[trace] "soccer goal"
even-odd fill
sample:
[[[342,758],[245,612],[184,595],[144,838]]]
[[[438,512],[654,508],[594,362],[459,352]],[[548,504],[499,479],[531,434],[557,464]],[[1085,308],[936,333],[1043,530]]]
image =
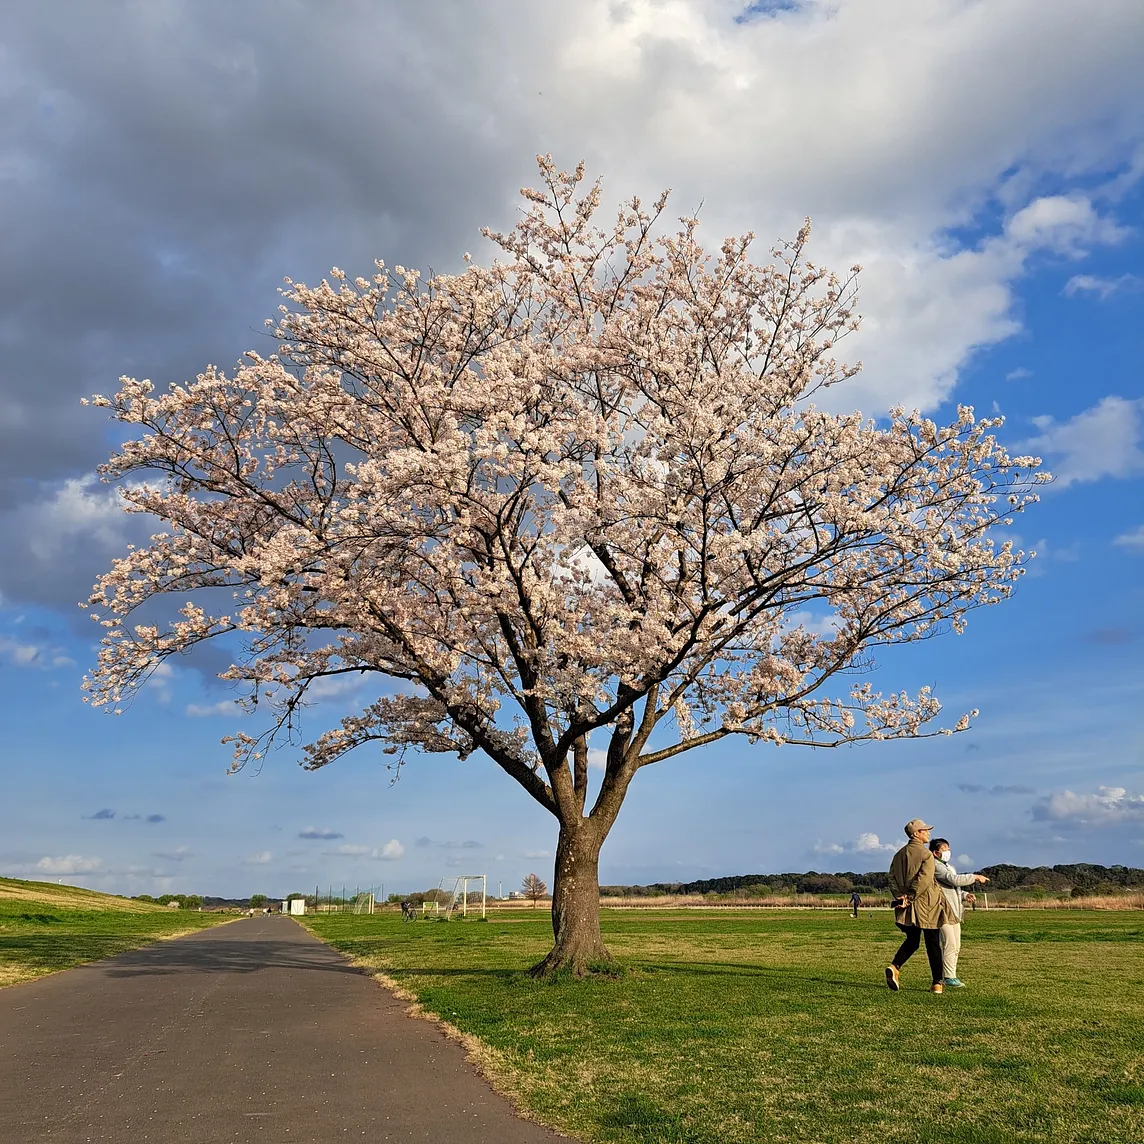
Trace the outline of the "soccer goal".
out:
[[[458,876],[455,880],[452,896],[444,915],[448,919],[457,913],[466,918],[471,909],[475,914],[477,907],[477,897],[479,892],[480,912],[479,917],[486,918],[486,900],[487,878],[485,874]]]
[[[353,912],[355,915],[364,914],[374,914],[375,898],[372,892],[365,893],[358,893],[355,897],[353,905]]]

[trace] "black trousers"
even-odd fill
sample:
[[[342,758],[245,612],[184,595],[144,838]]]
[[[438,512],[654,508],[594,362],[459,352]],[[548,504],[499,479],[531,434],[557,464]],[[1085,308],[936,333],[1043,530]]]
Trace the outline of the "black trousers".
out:
[[[924,929],[914,926],[904,926],[896,925],[906,936],[892,961],[893,966],[901,969],[909,958],[916,952],[924,936],[925,948],[931,974],[932,983],[936,984],[942,981],[943,969],[939,929]]]

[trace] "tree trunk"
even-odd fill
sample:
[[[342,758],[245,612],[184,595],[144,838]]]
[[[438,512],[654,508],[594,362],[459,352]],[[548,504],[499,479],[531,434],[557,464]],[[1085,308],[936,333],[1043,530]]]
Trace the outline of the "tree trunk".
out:
[[[556,855],[552,901],[552,920],[555,943],[551,952],[530,970],[531,976],[544,977],[558,970],[570,970],[576,977],[585,976],[594,964],[614,960],[603,943],[600,930],[598,861],[602,842],[594,825],[582,819],[576,827],[561,825]]]

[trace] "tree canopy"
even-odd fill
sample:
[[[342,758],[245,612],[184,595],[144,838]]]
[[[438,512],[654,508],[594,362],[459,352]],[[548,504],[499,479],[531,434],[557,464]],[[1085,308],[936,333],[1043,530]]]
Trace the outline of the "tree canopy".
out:
[[[314,770],[371,741],[404,762],[406,750],[485,754],[561,822],[554,890],[555,926],[586,911],[564,895],[572,865],[593,873],[573,879],[580,895],[594,894],[597,854],[638,769],[724,738],[823,747],[965,729],[973,713],[934,729],[941,704],[929,690],[881,695],[866,678],[874,649],[962,629],[969,610],[1005,599],[1022,570],[1023,554],[989,534],[1034,498],[1037,458],[1010,456],[991,433],[1001,423],[962,407],[948,426],[898,408],[881,421],[818,409],[814,396],[856,372],[835,358],[836,343],[856,326],[856,267],[842,279],[808,260],[809,225],[761,266],[750,261],[751,235],[729,239],[711,256],[699,244],[695,217],[670,236],[654,233],[667,201],[624,203],[611,227],[596,224],[601,191],[541,158],[542,189],[522,191],[529,208],[510,233],[489,233],[503,258],[427,279],[399,265],[353,281],[337,269],[316,288],[290,282],[275,326],[279,352],[157,391],[150,382],[124,378],[117,395],[93,399],[139,431],[103,468],[132,510],[154,514],[167,528],[114,564],[90,601],[106,631],[98,669],[86,684],[93,702],[117,709],[165,658],[218,638],[243,641],[224,677],[247,689],[245,703],[270,715],[261,735],[234,734],[235,767],[263,755],[320,680],[355,672],[377,677],[375,699],[303,747],[303,763]],[[171,623],[135,622],[137,608],[165,594],[183,599]],[[603,781],[589,803],[588,744],[593,731],[605,737]],[[858,676],[838,692],[824,688],[837,675]],[[575,959],[601,957],[597,935]]]

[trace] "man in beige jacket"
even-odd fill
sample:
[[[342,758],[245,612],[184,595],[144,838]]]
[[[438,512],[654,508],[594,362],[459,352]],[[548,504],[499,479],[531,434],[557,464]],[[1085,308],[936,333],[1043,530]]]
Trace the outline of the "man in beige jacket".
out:
[[[943,992],[943,968],[940,941],[940,928],[947,920],[948,907],[940,886],[935,882],[935,859],[927,846],[932,826],[915,817],[904,827],[909,842],[893,856],[889,870],[891,890],[894,896],[895,924],[907,936],[885,972],[887,986],[894,992],[900,989],[899,972],[924,939],[932,979],[931,992],[938,994]]]

